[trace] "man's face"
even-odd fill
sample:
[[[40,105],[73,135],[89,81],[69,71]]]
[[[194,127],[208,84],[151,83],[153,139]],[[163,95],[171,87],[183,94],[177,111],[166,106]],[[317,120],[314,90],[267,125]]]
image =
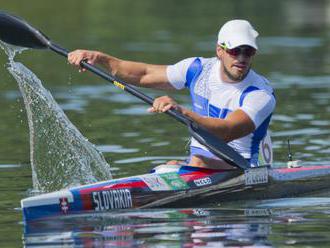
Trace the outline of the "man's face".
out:
[[[238,82],[243,80],[249,71],[251,64],[252,58],[255,53],[255,49],[249,46],[240,46],[236,48],[232,49],[227,49],[223,46],[217,45],[217,54],[218,58],[222,61],[221,70],[222,76],[225,81],[232,82]]]

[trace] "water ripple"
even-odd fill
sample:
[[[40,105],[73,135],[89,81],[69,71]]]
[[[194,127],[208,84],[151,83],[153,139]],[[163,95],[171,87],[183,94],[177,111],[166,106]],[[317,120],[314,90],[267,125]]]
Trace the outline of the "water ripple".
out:
[[[148,161],[157,160],[165,161],[172,160],[184,160],[187,158],[184,156],[145,156],[143,157],[138,157],[126,159],[118,160],[115,161],[115,163],[120,164],[131,164]]]
[[[324,40],[318,37],[302,37],[282,36],[270,36],[266,37],[260,37],[259,41],[261,49],[259,50],[267,50],[271,48],[271,47],[292,48],[312,48],[321,46],[324,44]]]
[[[98,150],[104,153],[134,153],[140,151],[140,149],[134,148],[125,148],[120,145],[99,145],[101,146],[97,146]]]
[[[273,88],[279,89],[288,88],[292,86],[298,86],[301,88],[309,88],[313,89],[318,88],[325,88],[329,87],[330,83],[330,77],[329,75],[319,76],[312,76],[290,75],[286,75],[278,72],[274,72],[270,74],[270,78],[272,82],[277,82],[271,86],[275,87]]]
[[[23,165],[17,164],[0,164],[0,169],[14,168],[18,168],[22,166]]]
[[[306,135],[310,136],[313,135],[317,136],[318,135],[330,134],[330,130],[323,130],[316,128],[301,128],[299,129],[288,130],[282,131],[277,131],[277,132],[272,134],[273,137],[281,137],[302,135],[306,136]]]

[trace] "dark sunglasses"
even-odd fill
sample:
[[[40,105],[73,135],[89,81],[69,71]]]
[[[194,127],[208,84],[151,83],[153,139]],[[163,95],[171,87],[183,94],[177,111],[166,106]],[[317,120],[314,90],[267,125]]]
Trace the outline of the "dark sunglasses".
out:
[[[252,47],[248,46],[241,47],[237,47],[232,49],[227,48],[226,45],[222,44],[221,47],[222,48],[230,55],[235,57],[241,55],[241,54],[247,57],[251,57],[251,56],[255,55],[256,51],[257,50]]]

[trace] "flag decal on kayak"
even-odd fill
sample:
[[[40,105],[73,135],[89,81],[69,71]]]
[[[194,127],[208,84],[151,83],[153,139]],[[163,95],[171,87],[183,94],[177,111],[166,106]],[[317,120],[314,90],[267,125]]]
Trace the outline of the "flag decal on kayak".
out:
[[[67,214],[69,209],[69,202],[67,197],[63,197],[59,199],[60,205],[60,206],[62,213]]]
[[[189,188],[188,184],[175,172],[171,172],[167,173],[161,173],[156,175],[156,174],[145,175],[140,177],[148,186],[152,191],[158,191],[177,190],[181,190]]]
[[[165,173],[159,174],[160,177],[165,180],[167,184],[171,187],[172,190],[180,190],[189,188],[188,184],[175,172],[171,172],[169,173]]]
[[[245,170],[244,176],[245,178],[245,185],[252,185],[268,183],[268,168],[266,167],[261,167],[257,168],[252,168]]]
[[[141,178],[147,185],[152,191],[164,191],[171,190],[171,187],[167,184],[165,180],[158,175],[151,174],[149,175],[141,176]]]

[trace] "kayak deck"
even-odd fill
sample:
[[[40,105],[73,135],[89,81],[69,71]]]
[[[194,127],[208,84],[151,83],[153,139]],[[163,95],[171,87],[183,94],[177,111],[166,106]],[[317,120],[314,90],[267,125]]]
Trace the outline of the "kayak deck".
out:
[[[244,172],[237,170],[216,170],[184,166],[163,168],[153,173],[101,182],[26,198],[21,201],[23,212],[24,220],[29,221],[63,215],[74,214],[90,211],[98,212],[119,209],[163,207],[194,207],[212,203],[219,203],[230,200],[263,199],[294,196],[330,188],[330,165],[328,166],[316,166],[292,168],[275,168],[261,167],[248,169]]]

